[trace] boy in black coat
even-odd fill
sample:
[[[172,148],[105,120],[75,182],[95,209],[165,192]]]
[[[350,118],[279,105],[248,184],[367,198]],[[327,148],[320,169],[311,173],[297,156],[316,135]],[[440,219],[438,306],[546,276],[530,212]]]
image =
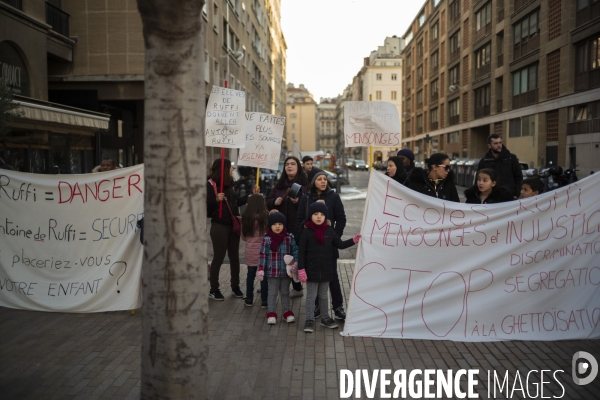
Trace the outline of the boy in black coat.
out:
[[[318,295],[320,304],[327,304],[327,293],[330,281],[334,276],[333,248],[344,249],[356,244],[360,238],[360,234],[343,242],[335,232],[326,219],[327,207],[324,202],[318,201],[310,205],[309,210],[310,219],[305,224],[299,240],[298,269],[298,276],[301,281],[307,283],[305,332],[313,332],[314,326],[314,316],[315,300]],[[333,329],[339,326],[330,318],[326,306],[321,311],[321,325]]]

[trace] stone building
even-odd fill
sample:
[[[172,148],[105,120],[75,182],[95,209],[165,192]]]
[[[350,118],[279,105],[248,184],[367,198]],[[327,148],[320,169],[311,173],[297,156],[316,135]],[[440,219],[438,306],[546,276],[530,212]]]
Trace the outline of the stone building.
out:
[[[545,166],[550,162],[566,167],[577,167],[581,177],[600,167],[600,42],[600,2],[588,0],[427,0],[404,36],[403,108],[404,144],[413,149],[418,160],[422,160],[429,154],[440,151],[455,157],[481,158],[487,150],[487,136],[492,133],[501,134],[505,146],[531,167]]]
[[[297,144],[299,151],[313,151],[317,150],[317,131],[316,118],[317,106],[312,94],[301,83],[297,89],[293,83],[288,83],[286,93],[287,93],[286,106],[286,114],[285,141],[287,148],[282,150],[292,151],[294,142]]]
[[[111,157],[125,167],[143,162],[144,89],[144,46],[141,21],[135,0],[110,1],[92,0],[54,0],[50,2],[39,0],[0,0],[0,43],[12,40],[11,36],[22,36],[23,30],[10,29],[13,20],[22,19],[32,32],[44,31],[45,35],[33,34],[21,40],[36,49],[25,62],[41,75],[35,98],[87,110],[98,118],[104,118],[104,126],[91,132],[90,142],[80,147],[91,150],[90,163],[95,164],[103,157]],[[207,0],[202,13],[205,25],[205,51],[204,70],[206,101],[213,85],[224,86],[245,91],[247,100],[246,110],[285,115],[285,89],[286,45],[280,24],[280,0]],[[220,148],[209,148],[207,163],[220,156]],[[81,172],[90,172],[87,163]],[[233,151],[228,155],[234,159],[237,153]],[[0,56],[6,52],[0,48]]]
[[[337,154],[335,153],[337,146],[337,122],[336,118],[337,98],[321,98],[317,108],[317,149],[330,154]]]

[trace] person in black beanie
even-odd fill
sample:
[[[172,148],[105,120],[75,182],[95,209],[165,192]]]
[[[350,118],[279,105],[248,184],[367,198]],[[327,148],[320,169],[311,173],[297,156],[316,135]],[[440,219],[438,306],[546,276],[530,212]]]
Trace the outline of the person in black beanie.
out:
[[[346,223],[346,216],[343,204],[340,197],[335,191],[328,187],[326,172],[320,171],[313,178],[309,192],[300,199],[297,215],[297,229],[295,233],[296,241],[298,241],[305,222],[311,218],[309,211],[309,207],[318,200],[322,200],[326,203],[327,211],[326,217],[330,222],[332,227],[338,237],[342,237]],[[332,307],[334,311],[334,318],[340,320],[345,320],[346,316],[343,306],[343,298],[337,270],[337,261],[339,257],[339,252],[337,248],[333,248],[334,277],[329,281],[329,288],[331,292],[332,303]],[[320,308],[318,304],[315,313],[315,319],[320,316]],[[326,307],[327,305],[320,304],[321,307]]]
[[[414,154],[410,149],[406,148],[402,149],[397,152],[397,156],[401,158],[403,162],[403,168],[406,172],[408,176],[414,167],[415,169],[414,158]]]

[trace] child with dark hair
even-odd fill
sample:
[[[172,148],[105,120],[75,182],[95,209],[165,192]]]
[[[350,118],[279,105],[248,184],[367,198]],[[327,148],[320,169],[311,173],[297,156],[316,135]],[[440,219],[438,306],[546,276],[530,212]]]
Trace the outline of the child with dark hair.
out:
[[[475,204],[490,204],[511,201],[514,199],[511,190],[503,186],[497,185],[498,180],[496,171],[494,169],[486,168],[478,171],[477,176],[476,184],[465,191],[466,203]]]
[[[333,248],[344,249],[352,246],[357,243],[361,236],[359,233],[352,238],[344,241],[340,239],[326,218],[327,212],[327,207],[324,201],[320,200],[310,205],[308,213],[308,219],[304,224],[305,228],[300,235],[299,241],[298,274],[300,281],[305,282],[307,287],[306,304],[306,320],[304,328],[304,332],[313,332],[315,317],[315,301],[318,295],[321,308],[321,326],[333,329],[339,327],[329,316],[326,305],[328,301],[327,294],[330,280],[334,278],[334,269],[338,266],[334,263]]]
[[[257,277],[262,282],[266,276],[268,283],[267,313],[266,316],[268,324],[272,325],[277,323],[277,315],[276,313],[277,299],[278,294],[281,299],[283,318],[286,322],[290,323],[295,321],[295,317],[290,307],[290,300],[289,289],[293,268],[288,268],[288,264],[293,264],[293,260],[298,260],[298,248],[292,234],[288,233],[286,227],[286,217],[280,212],[274,210],[269,214],[267,224],[268,228],[267,232],[262,241],[259,256]],[[291,255],[292,259],[285,257]]]
[[[520,198],[528,198],[542,193],[543,191],[544,185],[540,178],[536,177],[532,177],[523,180],[521,184]]]
[[[248,200],[246,208],[242,214],[241,229],[241,238],[246,242],[245,253],[245,258],[247,266],[246,296],[245,301],[245,305],[249,307],[253,306],[254,294],[254,282],[257,272],[261,245],[265,234],[267,230],[268,213],[264,196],[261,194],[253,194]],[[262,304],[261,308],[267,308],[268,285],[266,279],[260,282]]]

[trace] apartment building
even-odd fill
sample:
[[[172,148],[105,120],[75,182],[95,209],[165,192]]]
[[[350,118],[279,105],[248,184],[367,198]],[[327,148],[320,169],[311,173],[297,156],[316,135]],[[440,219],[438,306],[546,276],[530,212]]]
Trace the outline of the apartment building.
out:
[[[336,111],[338,100],[337,98],[321,98],[319,103],[317,106],[317,149],[330,154],[334,154],[337,147],[337,128]]]
[[[77,43],[69,34],[68,16],[61,8],[60,1],[22,0],[1,0],[0,5],[0,78],[12,93],[14,102],[18,104],[19,116],[9,123],[10,132],[0,138],[0,149],[4,154],[5,161],[18,171],[37,173],[76,173],[89,172],[96,164],[96,137],[99,131],[108,128],[110,115],[83,109],[82,105],[70,107],[55,103],[48,95],[48,77],[67,69],[72,64]]]
[[[480,158],[487,150],[487,136],[492,133],[500,134],[509,150],[532,167],[544,166],[549,163],[578,168],[581,177],[600,167],[600,57],[600,2],[590,0],[427,0],[404,36],[403,109],[404,144],[415,152],[417,160],[422,160],[434,152],[444,152],[454,157]]]
[[[298,151],[315,151],[317,147],[317,105],[312,95],[306,87],[301,83],[297,89],[293,83],[288,83],[286,91],[287,95],[286,108],[285,147],[282,146],[282,151],[292,151],[296,142]]]
[[[45,36],[21,35],[27,30],[11,29],[12,25],[1,23],[3,35],[0,40],[22,41],[24,47],[31,46],[31,40],[36,40],[35,51],[24,62],[33,71],[48,71],[38,78],[41,83],[35,86],[41,99],[102,114],[108,122],[102,130],[93,132],[91,139],[77,147],[90,150],[85,155],[91,165],[97,163],[101,157],[111,157],[124,167],[143,162],[144,91],[144,45],[141,20],[134,0],[113,1],[95,0],[0,0],[2,16],[9,15],[8,21],[27,18],[27,24],[37,24],[37,30],[47,32]],[[286,45],[280,23],[280,0],[207,0],[202,11],[202,17],[206,26],[204,70],[206,102],[213,84],[246,91],[246,110],[285,115],[285,91]],[[220,156],[220,148],[208,148],[208,163]],[[238,153],[234,150],[229,152],[229,157],[236,158]],[[86,164],[80,171],[87,172],[92,169]],[[0,47],[0,54],[9,54]]]
[[[402,63],[401,54],[403,47],[403,40],[399,37],[394,36],[385,38],[383,46],[378,46],[377,50],[371,52],[370,56],[364,58],[363,66],[353,80],[351,87],[351,101],[384,101],[394,104],[398,111],[398,115],[402,116]],[[371,158],[372,162],[385,161],[393,153],[397,152],[399,147],[378,147],[374,146],[370,148],[372,153]],[[369,163],[369,148],[356,147],[352,149],[350,158],[364,159]]]

